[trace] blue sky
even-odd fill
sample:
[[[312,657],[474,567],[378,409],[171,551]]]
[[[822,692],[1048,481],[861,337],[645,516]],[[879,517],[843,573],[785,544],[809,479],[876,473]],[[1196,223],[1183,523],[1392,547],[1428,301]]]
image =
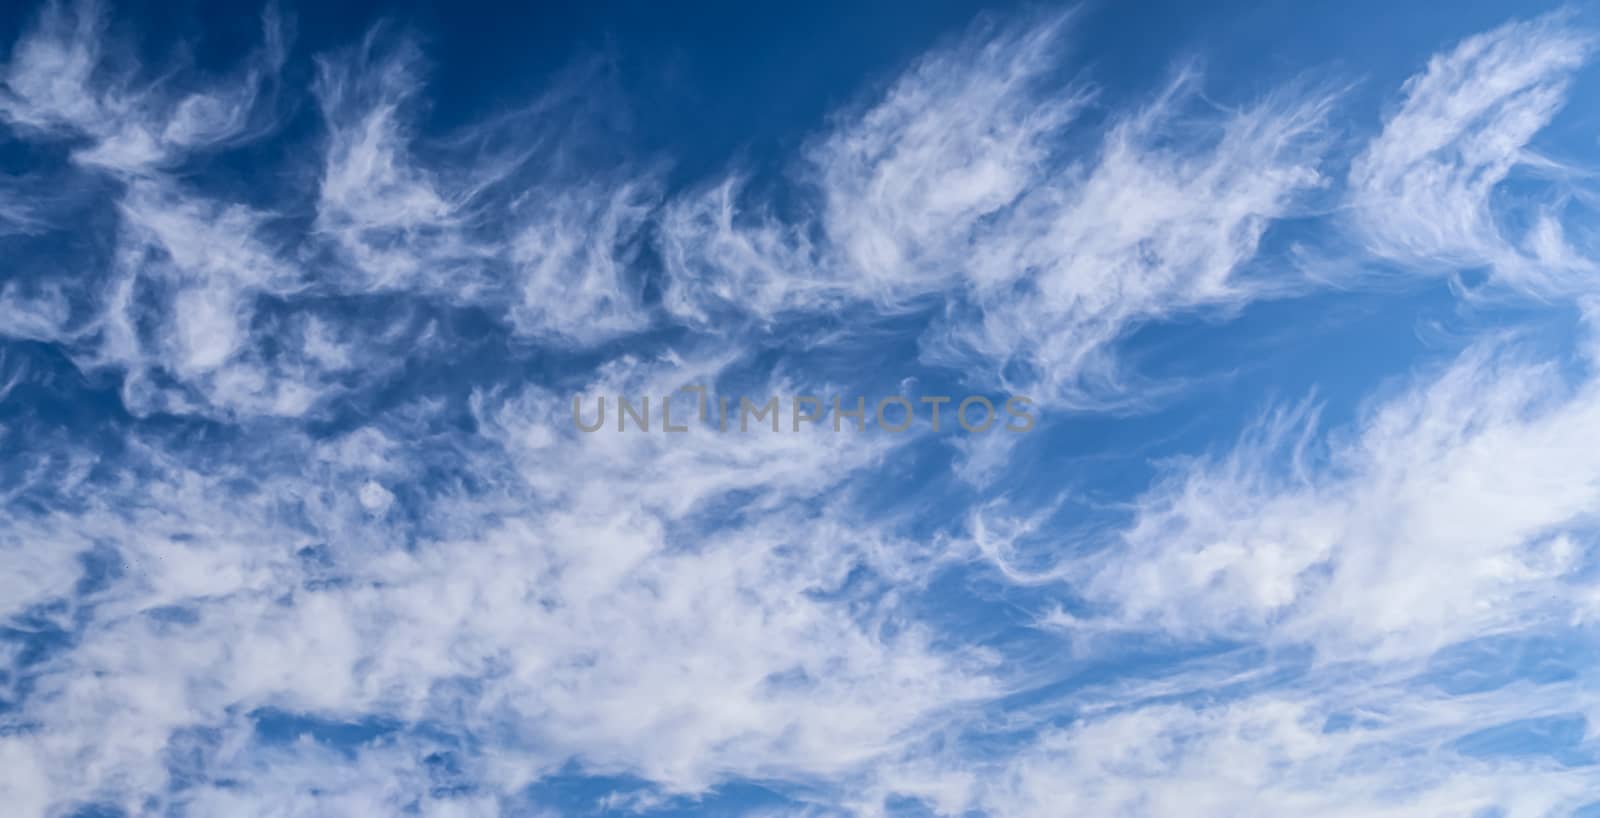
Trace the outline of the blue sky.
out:
[[[0,12],[0,799],[17,816],[1005,816],[1600,816],[1599,612],[1600,246],[1600,18],[1591,7],[1532,3],[1003,4],[575,5],[18,5]],[[737,401],[780,397],[781,430],[578,431],[572,403],[674,395],[675,422],[693,416],[687,385]],[[917,407],[909,432],[789,425],[794,395]],[[947,414],[965,397],[1031,399],[1032,430],[965,432]],[[953,396],[936,431],[922,398]]]

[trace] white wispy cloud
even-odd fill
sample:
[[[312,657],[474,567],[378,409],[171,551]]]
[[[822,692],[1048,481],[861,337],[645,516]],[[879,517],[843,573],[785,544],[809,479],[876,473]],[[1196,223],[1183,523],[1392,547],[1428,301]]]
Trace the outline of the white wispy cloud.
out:
[[[643,241],[643,230],[657,198],[648,179],[619,185],[613,190],[529,191],[518,204],[530,214],[510,239],[508,252],[512,279],[520,289],[510,310],[515,328],[527,335],[553,335],[588,344],[647,328],[651,318],[643,306],[643,283],[635,268]]]
[[[962,258],[990,240],[980,222],[1003,211],[1051,175],[1050,160],[1058,160],[1062,132],[1094,95],[1088,85],[1062,78],[1071,15],[1055,15],[996,30],[981,24],[961,41],[927,56],[896,80],[880,100],[862,112],[845,116],[806,153],[822,195],[822,227],[846,269],[850,288],[863,296],[887,302],[945,288],[967,271]]]
[[[1137,519],[1085,579],[1087,594],[1133,620],[1174,634],[1239,636],[1311,644],[1329,655],[1423,656],[1449,643],[1526,621],[1569,619],[1587,592],[1578,574],[1600,489],[1600,462],[1578,444],[1600,414],[1600,398],[1592,375],[1572,383],[1554,363],[1526,359],[1503,341],[1485,341],[1443,372],[1370,411],[1352,431],[1321,444],[1314,438],[1316,414],[1303,409],[1275,415],[1222,458],[1193,462],[1175,471],[1141,501]]]
[[[734,178],[666,207],[661,229],[670,278],[666,305],[681,317],[703,321],[713,308],[736,305],[768,321],[781,314],[863,302],[893,311],[920,297],[939,296],[949,315],[923,339],[930,361],[1018,372],[1009,385],[1052,403],[1095,404],[1127,398],[1113,344],[1134,327],[1190,310],[1236,306],[1295,287],[1295,282],[1244,274],[1271,222],[1296,213],[1301,196],[1324,182],[1319,166],[1333,94],[1296,87],[1240,110],[1219,110],[1201,100],[1199,74],[1186,68],[1143,109],[1113,116],[1098,142],[1070,127],[1095,96],[1092,84],[1064,75],[1071,17],[1064,14],[997,29],[985,26],[916,63],[867,109],[842,113],[807,151],[802,173],[817,193],[813,221],[784,222]],[[1086,159],[1065,148],[1090,144]]]
[[[977,311],[954,311],[928,342],[936,360],[961,361],[967,353],[992,366],[1021,365],[1013,386],[1042,400],[1083,404],[1122,400],[1125,387],[1114,344],[1133,328],[1191,310],[1229,308],[1302,287],[1291,267],[1273,276],[1249,275],[1245,267],[1255,256],[1272,221],[1296,214],[1302,197],[1324,181],[1318,167],[1332,95],[1291,89],[1241,111],[1214,111],[1201,101],[1198,75],[1186,69],[1147,107],[1114,122],[1094,158],[1027,192],[973,248],[971,302]]]
[[[354,290],[422,288],[468,296],[481,286],[481,257],[488,252],[469,243],[462,212],[471,188],[451,189],[461,183],[423,164],[412,154],[410,116],[422,87],[422,55],[416,43],[380,28],[368,34],[359,47],[319,59],[316,95],[329,131],[319,189],[316,230],[332,239],[349,260],[354,281],[345,285]]]
[[[318,62],[317,97],[328,129],[314,232],[333,241],[346,265],[328,278],[346,292],[400,291],[453,302],[478,304],[504,311],[516,332],[558,343],[588,345],[639,330],[649,325],[638,276],[631,271],[643,240],[642,229],[658,198],[653,170],[637,168],[634,178],[556,182],[539,165],[559,165],[564,146],[554,136],[558,119],[576,116],[560,87],[514,114],[472,123],[443,139],[427,144],[416,135],[425,70],[423,55],[413,39],[379,26],[356,48],[323,56]]]
[[[1489,809],[1508,816],[1542,816],[1574,810],[1589,803],[1596,781],[1592,769],[1568,768],[1545,759],[1474,758],[1452,744],[1479,717],[1532,712],[1578,693],[1576,689],[1503,691],[1463,702],[1425,693],[1386,687],[1381,703],[1320,691],[1266,694],[1215,706],[1158,703],[1087,718],[1069,727],[1049,730],[998,769],[985,770],[960,789],[945,789],[941,812],[952,815],[971,807],[993,814],[1028,816],[1071,812],[1165,816],[1262,815],[1356,816],[1469,814]],[[1362,707],[1353,726],[1329,729],[1330,720],[1343,707]],[[1518,696],[1536,699],[1538,706],[1514,701]],[[1566,698],[1564,711],[1581,701]]]
[[[260,50],[248,57],[238,75],[213,86],[175,93],[164,89],[159,79],[143,75],[139,66],[108,58],[104,45],[106,14],[96,3],[86,0],[72,4],[49,2],[15,48],[3,75],[4,92],[0,94],[0,117],[20,127],[53,135],[90,139],[90,144],[73,152],[76,162],[133,175],[179,160],[185,152],[215,148],[260,134],[271,123],[257,115],[285,58],[283,27],[275,6],[268,6],[263,18],[264,40]]]
[[[884,446],[829,433],[733,437],[700,427],[681,436],[577,432],[565,397],[533,393],[477,398],[482,438],[467,441],[477,492],[425,487],[418,472],[436,457],[377,428],[315,446],[290,437],[254,466],[202,470],[154,447],[126,481],[84,488],[81,512],[69,518],[38,517],[15,531],[71,554],[110,537],[119,569],[106,587],[73,602],[90,618],[71,651],[35,667],[32,693],[31,727],[15,768],[41,771],[16,786],[43,786],[52,799],[132,803],[168,786],[162,752],[176,732],[198,727],[239,731],[238,714],[272,706],[341,722],[373,717],[440,723],[493,742],[505,765],[474,762],[484,780],[508,793],[575,758],[598,771],[629,771],[673,791],[698,792],[727,777],[827,775],[849,770],[900,747],[924,719],[953,703],[991,694],[986,653],[934,649],[930,631],[901,617],[895,599],[849,589],[864,572],[904,586],[919,582],[938,558],[852,516],[844,503],[812,504],[880,458]],[[207,774],[226,777],[231,763],[247,764],[252,788],[169,796],[198,803],[274,803],[303,780],[294,774],[310,749],[278,763],[270,750],[217,758]],[[668,362],[619,364],[590,390],[629,387],[666,393],[684,371]],[[428,516],[433,534],[401,549],[395,511]],[[77,572],[57,572],[31,601],[70,598]],[[748,497],[746,512],[717,508],[730,497]],[[219,485],[231,485],[226,504],[211,502]],[[345,774],[336,792],[361,780]]]
[[[1468,39],[1431,59],[1426,70],[1406,82],[1400,104],[1387,117],[1380,133],[1353,162],[1348,182],[1352,222],[1376,254],[1419,270],[1452,273],[1468,268],[1490,268],[1504,286],[1543,295],[1589,289],[1584,282],[1595,273],[1593,258],[1571,245],[1562,213],[1567,195],[1559,188],[1585,174],[1533,149],[1529,144],[1566,103],[1572,77],[1594,51],[1594,36],[1572,25],[1568,14],[1559,13],[1528,21],[1514,22]],[[1554,180],[1556,189],[1539,201],[1512,203],[1497,194],[1517,170]]]
[[[738,175],[667,206],[661,223],[670,279],[666,303],[678,316],[703,322],[711,310],[743,309],[766,321],[784,313],[823,309],[858,300],[893,309],[912,299],[959,287],[983,221],[1006,209],[1050,172],[1054,144],[1093,94],[1086,84],[1060,77],[1071,15],[1059,14],[1012,25],[980,24],[963,38],[920,59],[868,105],[843,111],[807,146],[799,172],[817,193],[804,221],[784,220],[748,191]]]

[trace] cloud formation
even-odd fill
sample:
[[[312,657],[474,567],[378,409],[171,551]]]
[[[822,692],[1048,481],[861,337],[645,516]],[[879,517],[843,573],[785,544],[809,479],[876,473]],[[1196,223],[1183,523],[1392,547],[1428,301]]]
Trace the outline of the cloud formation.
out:
[[[1594,40],[1571,13],[1511,22],[1442,49],[1393,91],[1381,122],[1353,117],[1349,88],[1301,75],[1248,90],[1180,60],[1155,87],[1120,93],[1098,78],[1075,12],[982,18],[892,73],[867,80],[777,157],[676,175],[671,156],[594,156],[597,71],[570,70],[518,108],[433,117],[429,44],[391,22],[318,54],[294,44],[292,15],[267,8],[256,45],[218,67],[133,49],[111,9],[51,3],[36,12],[0,70],[0,124],[28,165],[0,171],[0,601],[0,799],[24,816],[673,814],[940,815],[1570,815],[1594,793],[1594,534],[1600,467],[1589,438],[1600,423],[1584,173],[1539,141],[1576,94]],[[1423,278],[1483,269],[1523,314],[1450,312],[1444,341],[1391,361],[1388,380],[1328,371],[1327,397],[1206,395],[1141,371],[1134,342],[1156,335],[1181,351],[1170,371],[1216,371],[1227,331],[1361,288],[1373,267]],[[1042,409],[1033,436],[806,431],[581,432],[571,422],[572,396],[671,400],[676,420],[694,417],[694,392],[721,395],[1023,393]],[[1257,423],[1207,440],[1185,430],[1254,413]],[[1181,422],[1152,414],[1181,400],[1208,401]],[[1378,293],[1435,320],[1414,291]]]
[[[1449,52],[1433,56],[1426,70],[1406,81],[1400,105],[1386,117],[1383,130],[1353,162],[1349,178],[1352,219],[1377,255],[1424,270],[1459,271],[1464,268],[1487,267],[1510,288],[1544,294],[1586,290],[1583,280],[1593,275],[1593,259],[1571,243],[1562,212],[1572,192],[1561,190],[1584,173],[1531,149],[1530,141],[1565,105],[1573,73],[1587,62],[1594,48],[1593,34],[1572,27],[1566,15],[1556,14],[1529,21],[1514,22],[1465,40]],[[1519,170],[1548,177],[1557,184],[1551,195],[1507,208],[1495,200],[1512,173]]]

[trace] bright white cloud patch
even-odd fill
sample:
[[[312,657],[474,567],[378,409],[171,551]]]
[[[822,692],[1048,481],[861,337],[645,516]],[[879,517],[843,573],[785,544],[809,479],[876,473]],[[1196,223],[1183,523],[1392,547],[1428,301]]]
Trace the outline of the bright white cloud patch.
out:
[[[1399,106],[1385,120],[1383,131],[1353,163],[1349,181],[1354,220],[1375,251],[1385,257],[1426,270],[1489,267],[1511,287],[1540,293],[1588,288],[1582,281],[1594,275],[1593,261],[1569,245],[1561,215],[1563,194],[1505,210],[1494,199],[1517,169],[1561,181],[1584,174],[1532,149],[1530,143],[1566,103],[1572,74],[1586,62],[1593,49],[1593,35],[1569,26],[1567,17],[1558,15],[1507,25],[1473,37],[1431,60],[1426,70],[1406,81]],[[1509,223],[1515,216],[1527,224]]]
[[[1186,69],[1144,106],[1113,119],[1082,155],[1064,148],[1085,141],[1070,125],[1095,98],[1092,85],[1063,76],[1069,18],[1059,16],[991,33],[987,28],[920,61],[873,106],[847,117],[808,150],[803,168],[820,193],[817,224],[785,224],[751,200],[735,178],[681,203],[670,204],[663,223],[670,281],[667,305],[680,315],[705,321],[711,305],[740,306],[769,321],[776,315],[864,301],[892,311],[914,298],[938,294],[950,303],[950,321],[934,326],[923,340],[932,361],[1021,373],[998,381],[1054,402],[1073,404],[1123,400],[1125,388],[1111,345],[1134,327],[1187,310],[1243,304],[1296,283],[1252,278],[1242,273],[1273,220],[1295,214],[1298,198],[1322,183],[1319,159],[1331,96],[1286,92],[1240,111],[1206,110],[1197,73]]]
[[[1316,414],[1301,410],[1275,416],[1220,461],[1195,463],[1173,475],[1142,501],[1137,520],[1086,586],[1092,596],[1126,613],[1136,623],[1148,622],[1175,634],[1248,633],[1311,643],[1338,656],[1428,654],[1446,644],[1539,618],[1567,619],[1580,610],[1591,585],[1582,575],[1584,542],[1600,497],[1600,462],[1572,444],[1600,419],[1600,397],[1590,376],[1570,385],[1553,364],[1520,361],[1491,341],[1437,376],[1372,411],[1355,434],[1323,452],[1311,436]]]
[[[251,55],[236,76],[217,86],[174,94],[161,88],[160,80],[118,60],[107,59],[104,46],[105,13],[92,3],[49,3],[14,49],[4,77],[7,92],[0,100],[0,116],[22,129],[53,136],[87,136],[91,144],[72,153],[77,163],[135,175],[156,166],[180,162],[183,152],[221,147],[251,135],[263,97],[263,85],[279,71],[286,56],[281,23],[274,6],[264,13],[264,41],[259,52]]]

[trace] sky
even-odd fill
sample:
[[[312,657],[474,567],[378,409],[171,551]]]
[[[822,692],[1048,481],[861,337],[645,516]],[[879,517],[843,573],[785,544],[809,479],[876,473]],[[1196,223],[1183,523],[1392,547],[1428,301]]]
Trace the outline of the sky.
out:
[[[0,9],[0,811],[25,818],[636,816],[1055,818],[1059,816],[1600,816],[1600,105],[1600,9],[1538,2],[1108,3],[520,4],[98,3],[82,0]],[[649,428],[619,412],[650,401]]]

